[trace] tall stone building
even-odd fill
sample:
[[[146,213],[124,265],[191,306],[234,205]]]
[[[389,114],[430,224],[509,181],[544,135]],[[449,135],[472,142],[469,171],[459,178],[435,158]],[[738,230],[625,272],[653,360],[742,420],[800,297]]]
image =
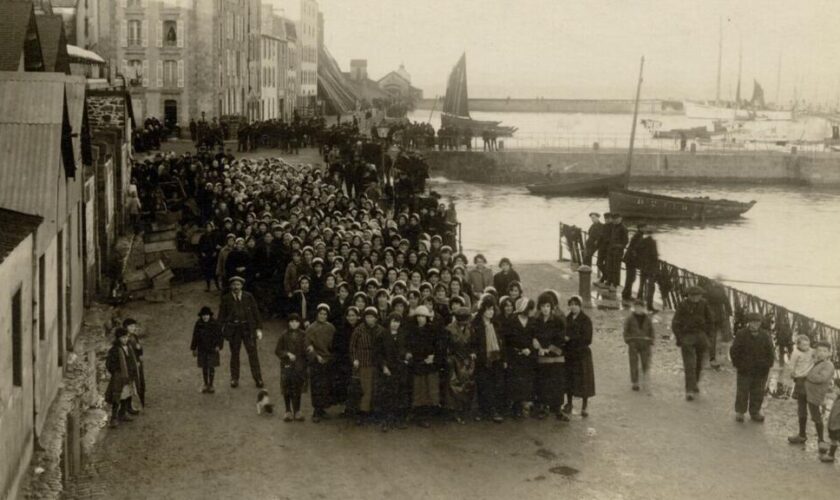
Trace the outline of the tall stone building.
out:
[[[298,106],[302,112],[309,114],[315,112],[318,107],[317,82],[319,30],[319,8],[317,0],[301,0],[300,7],[300,20],[298,24],[298,43],[300,54],[300,69],[298,77],[300,81],[300,92],[298,96]]]
[[[285,30],[285,19],[274,10],[271,4],[262,4],[262,20],[260,51],[260,70],[259,74],[260,86],[260,99],[259,118],[263,120],[285,118],[284,113],[285,86],[287,62],[286,58],[287,44]]]

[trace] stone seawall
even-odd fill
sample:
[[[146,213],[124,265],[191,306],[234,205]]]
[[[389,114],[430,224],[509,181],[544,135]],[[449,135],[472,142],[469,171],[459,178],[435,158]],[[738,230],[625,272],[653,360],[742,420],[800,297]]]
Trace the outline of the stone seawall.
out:
[[[632,179],[641,182],[704,182],[794,184],[840,187],[840,155],[821,154],[813,155],[782,153],[738,153],[638,152],[633,157]],[[434,173],[456,179],[477,182],[499,183],[512,182],[517,183],[543,180],[547,164],[552,164],[555,174],[603,174],[620,173],[625,167],[628,155],[623,151],[580,150],[576,151],[502,151],[496,152],[432,151],[425,154]]]

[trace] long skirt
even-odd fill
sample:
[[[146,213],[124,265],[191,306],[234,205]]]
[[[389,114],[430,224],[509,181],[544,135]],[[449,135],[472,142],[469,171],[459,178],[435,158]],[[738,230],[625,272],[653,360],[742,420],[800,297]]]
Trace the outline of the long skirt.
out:
[[[536,368],[535,389],[536,397],[539,404],[555,408],[562,403],[564,394],[567,392],[567,381],[565,375],[565,363],[538,363]]]
[[[449,383],[447,384],[448,392],[446,401],[448,408],[457,411],[468,411],[471,409],[476,387],[475,378],[475,362],[470,358],[463,359],[452,355],[449,360]]]
[[[412,407],[438,406],[440,401],[439,388],[439,374],[436,372],[425,374],[415,374],[413,380],[413,396]]]
[[[198,351],[196,356],[197,360],[197,366],[201,368],[210,367],[220,367],[220,355],[218,351],[212,350],[214,351]]]
[[[363,412],[370,412],[372,408],[372,404],[374,391],[374,377],[375,367],[360,367],[357,372],[358,377],[361,384],[362,393],[358,409]]]
[[[323,364],[316,362],[310,364],[311,399],[313,408],[320,409],[328,408],[332,404],[331,397],[332,373],[329,364]]]
[[[586,398],[595,396],[595,377],[591,351],[587,349],[580,351],[575,358],[566,357],[566,364],[567,392],[571,394],[575,397]]]
[[[533,359],[526,357],[517,355],[517,357],[509,361],[507,375],[507,397],[510,402],[518,402],[531,401],[533,397],[536,366]]]
[[[375,385],[376,396],[374,399],[374,405],[376,409],[385,413],[393,413],[405,410],[411,407],[411,398],[412,390],[410,376],[406,367],[402,366],[391,369],[391,375],[387,376],[383,374],[378,375]]]
[[[348,358],[347,360],[341,359],[343,360],[336,360],[332,367],[333,379],[332,394],[333,400],[333,404],[343,404],[347,401],[348,395],[348,389],[352,376],[352,365]]]

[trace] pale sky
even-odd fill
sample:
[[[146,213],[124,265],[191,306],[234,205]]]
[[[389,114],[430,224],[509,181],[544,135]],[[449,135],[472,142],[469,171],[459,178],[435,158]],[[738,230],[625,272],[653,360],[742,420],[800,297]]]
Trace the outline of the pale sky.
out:
[[[781,58],[781,101],[790,101],[797,86],[800,99],[836,102],[840,94],[840,0],[479,0],[319,0],[325,19],[325,43],[344,71],[348,71],[350,58],[367,59],[370,77],[377,79],[403,62],[415,86],[423,89],[427,97],[445,93],[446,77],[462,52],[466,49],[470,96],[481,97],[633,98],[640,55],[646,55],[644,97],[675,98],[714,98],[717,72],[719,20],[723,18],[724,48],[721,93],[723,98],[734,96],[737,78],[739,45],[743,46],[742,96],[751,97],[753,77],[763,85],[768,102],[775,100],[780,54]],[[277,0],[291,17],[297,17],[299,0]]]

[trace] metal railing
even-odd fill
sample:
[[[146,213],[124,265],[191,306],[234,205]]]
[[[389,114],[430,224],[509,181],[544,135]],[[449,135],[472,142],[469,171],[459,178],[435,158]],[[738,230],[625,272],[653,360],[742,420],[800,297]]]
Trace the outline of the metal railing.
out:
[[[801,333],[807,335],[813,340],[822,340],[830,342],[833,347],[836,366],[840,366],[840,329],[751,294],[727,285],[720,284],[733,308],[734,315],[733,322],[736,330],[745,324],[744,319],[747,313],[756,312],[772,322],[772,332],[778,344],[779,338],[794,338]],[[693,286],[702,286],[714,280],[659,259],[659,265],[656,282],[659,288],[664,308],[675,309],[686,296],[687,289]],[[563,224],[559,222],[559,260],[564,261],[564,242],[572,264],[581,265],[584,261],[587,232],[576,226]]]

